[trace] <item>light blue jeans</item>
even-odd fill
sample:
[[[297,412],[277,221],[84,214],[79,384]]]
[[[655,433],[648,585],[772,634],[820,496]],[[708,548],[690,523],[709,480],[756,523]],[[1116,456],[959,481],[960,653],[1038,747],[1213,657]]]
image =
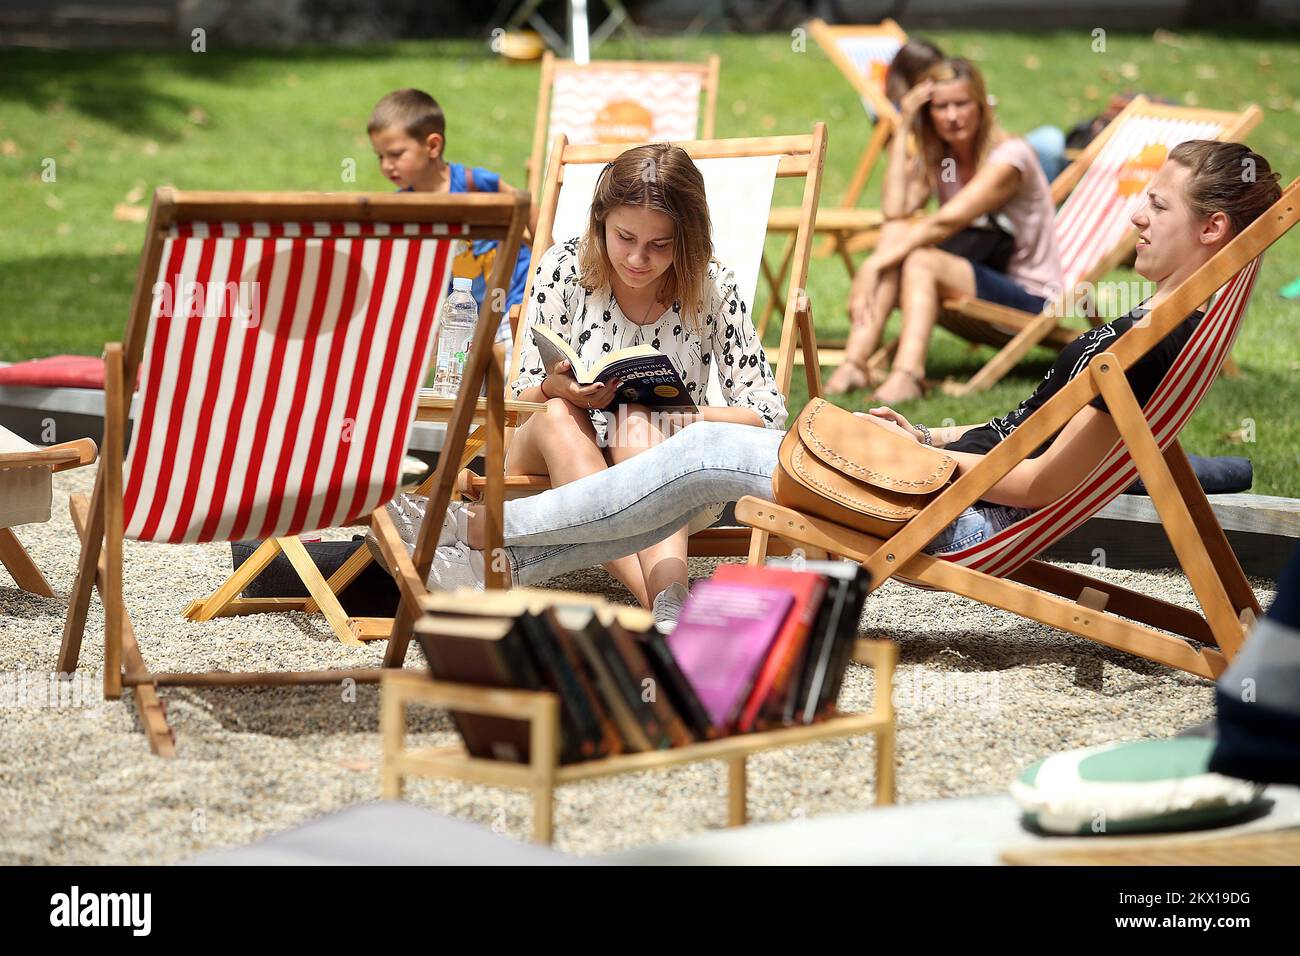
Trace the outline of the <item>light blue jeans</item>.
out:
[[[514,581],[520,585],[536,584],[564,573],[633,554],[664,539],[689,523],[694,514],[719,502],[733,501],[748,495],[771,501],[771,484],[783,431],[731,423],[696,422],[653,448],[608,469],[535,496],[507,501],[504,510],[504,542]],[[941,554],[971,546],[1031,512],[982,503],[965,511],[924,549],[929,553]]]

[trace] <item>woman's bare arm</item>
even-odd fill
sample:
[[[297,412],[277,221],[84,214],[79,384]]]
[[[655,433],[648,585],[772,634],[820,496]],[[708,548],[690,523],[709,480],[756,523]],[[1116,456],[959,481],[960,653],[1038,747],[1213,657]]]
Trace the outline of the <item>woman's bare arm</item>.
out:
[[[1119,436],[1111,415],[1090,406],[1086,406],[1071,418],[1041,456],[1020,462],[982,496],[982,500],[998,504],[1024,508],[1040,508],[1052,503],[1077,485],[1101,460]],[[985,456],[971,453],[950,451],[950,455],[957,460],[959,477],[983,461]]]
[[[923,206],[931,191],[925,180],[924,167],[921,157],[911,152],[908,127],[901,127],[894,132],[891,140],[882,193],[881,210],[886,219],[902,219],[910,216]]]
[[[888,249],[879,248],[870,258],[879,273],[899,266],[908,255],[917,248],[936,245],[967,226],[980,216],[1000,209],[1019,190],[1021,173],[1009,163],[985,164],[956,195],[932,214],[911,225],[896,243],[891,243]]]

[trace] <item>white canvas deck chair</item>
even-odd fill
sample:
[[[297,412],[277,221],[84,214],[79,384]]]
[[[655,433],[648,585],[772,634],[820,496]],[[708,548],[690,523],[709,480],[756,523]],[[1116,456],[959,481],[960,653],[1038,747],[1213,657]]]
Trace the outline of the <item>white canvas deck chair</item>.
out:
[[[543,55],[533,142],[528,163],[528,191],[538,197],[547,158],[544,150],[562,133],[570,143],[602,143],[677,142],[713,138],[720,65],[719,56],[711,55],[705,63],[636,61],[595,61],[583,64],[557,58],[549,51]]]
[[[737,503],[737,517],[752,527],[864,563],[875,587],[889,578],[954,593],[1209,679],[1217,679],[1236,652],[1261,609],[1178,441],[1178,435],[1217,376],[1239,330],[1263,252],[1300,220],[1300,182],[1297,178],[1278,201],[1105,352],[1094,356],[1087,367],[897,533],[884,541],[845,526],[750,497]],[[936,558],[920,551],[933,537],[1098,395],[1104,398],[1121,436],[1099,465],[1071,491],[987,540],[955,554]],[[1201,614],[1034,558],[1091,517],[1141,476],[1200,607]],[[1146,405],[1139,407],[1124,373],[1218,289],[1217,296]]]
[[[268,608],[232,600],[275,554],[283,550],[328,616],[343,613],[296,535],[304,531],[355,524],[394,495],[433,341],[437,302],[445,286],[456,239],[499,239],[502,263],[513,262],[526,217],[527,195],[463,195],[180,193],[164,189],[155,193],[124,343],[106,346],[105,439],[92,498],[75,497],[70,507],[83,544],[59,659],[59,671],[70,672],[77,666],[92,586],[99,590],[105,609],[104,696],[116,699],[124,687],[135,687],[142,721],[155,753],[172,754],[175,746],[156,692],[161,685],[297,684],[376,679],[377,671],[164,674],[150,671],[140,654],[123,599],[123,539],[164,543],[222,542],[252,536],[268,541],[208,600],[210,613],[245,613]],[[491,295],[478,329],[489,345],[500,314]],[[134,383],[139,385],[138,404],[129,449],[124,436]]]
[[[34,445],[0,425],[0,560],[19,588],[39,596],[54,598],[55,593],[43,573],[11,529],[21,525],[47,522],[51,514],[53,473],[91,463],[96,459],[97,447],[89,438],[46,446]]]
[[[1081,333],[1070,321],[1072,305],[1094,300],[1089,291],[1132,253],[1137,233],[1129,220],[1140,205],[1147,181],[1175,145],[1193,139],[1241,140],[1258,124],[1263,114],[1253,105],[1241,112],[1217,111],[1154,104],[1138,95],[1053,183],[1053,196],[1068,195],[1055,216],[1054,227],[1063,270],[1063,291],[1037,315],[966,296],[943,301],[939,324],[972,343],[992,345],[999,350],[966,382],[947,381],[944,392],[958,396],[982,391],[997,383],[1037,344],[1059,349]],[[868,368],[883,369],[897,345],[896,339],[869,358]]]
[[[786,322],[773,368],[780,393],[788,395],[797,349],[816,356],[811,303],[796,292],[805,286],[812,231],[811,222],[819,194],[826,139],[825,125],[818,123],[809,135],[678,143],[701,168],[710,210],[726,209],[726,216],[713,215],[714,256],[735,273],[740,296],[747,305],[752,304],[758,280],[768,212],[776,178],[804,177],[802,227],[797,231],[796,278],[786,299]],[[596,182],[604,164],[635,144],[573,145],[557,137],[542,197],[538,230],[529,282],[542,255],[550,245],[578,236],[585,227]],[[748,552],[750,531],[740,528],[712,528],[691,536],[691,554],[740,555]],[[530,494],[550,487],[546,476],[513,476],[506,479],[507,495]],[[527,331],[522,321],[517,323],[515,347],[508,382],[517,377]],[[821,395],[820,369],[805,365],[810,396]],[[461,487],[475,494],[485,479],[466,473]],[[716,382],[716,369],[710,392],[713,404],[724,403]]]
[[[858,209],[858,203],[875,166],[899,123],[899,114],[885,93],[885,77],[896,53],[909,37],[892,18],[875,25],[833,26],[814,18],[806,28],[860,97],[865,113],[873,125],[873,132],[860,155],[847,188],[837,205],[819,208],[813,228],[828,239],[814,250],[818,255],[837,254],[852,277],[856,270],[851,254],[849,240],[864,231],[878,228],[884,221],[879,209]],[[770,293],[754,322],[763,335],[778,304],[784,301],[783,292],[795,246],[792,235],[786,243],[776,270],[763,261],[764,276]],[[798,230],[799,208],[780,207],[772,209],[768,224],[769,232],[792,234]]]

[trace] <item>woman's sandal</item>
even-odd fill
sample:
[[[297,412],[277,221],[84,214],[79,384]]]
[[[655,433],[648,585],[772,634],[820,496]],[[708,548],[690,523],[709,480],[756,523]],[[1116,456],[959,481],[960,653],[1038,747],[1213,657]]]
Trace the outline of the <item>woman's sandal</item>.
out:
[[[882,405],[892,405],[926,396],[929,392],[930,388],[923,378],[905,369],[894,368],[881,386],[872,393],[871,400]],[[882,394],[882,391],[896,375],[907,377],[916,390],[912,393],[900,396],[893,396],[886,394]]]
[[[824,384],[823,392],[828,395],[839,395],[869,387],[880,383],[872,370],[862,363],[846,355],[841,364]]]

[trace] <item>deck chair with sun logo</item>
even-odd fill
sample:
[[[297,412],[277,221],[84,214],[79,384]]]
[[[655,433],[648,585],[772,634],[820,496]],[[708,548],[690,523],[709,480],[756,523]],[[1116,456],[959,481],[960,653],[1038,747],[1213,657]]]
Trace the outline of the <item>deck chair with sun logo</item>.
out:
[[[679,142],[713,138],[720,65],[719,56],[711,55],[705,63],[634,61],[595,61],[584,64],[558,59],[549,51],[543,56],[533,142],[528,163],[528,191],[538,197],[549,146],[561,132],[573,144],[610,143]]]

